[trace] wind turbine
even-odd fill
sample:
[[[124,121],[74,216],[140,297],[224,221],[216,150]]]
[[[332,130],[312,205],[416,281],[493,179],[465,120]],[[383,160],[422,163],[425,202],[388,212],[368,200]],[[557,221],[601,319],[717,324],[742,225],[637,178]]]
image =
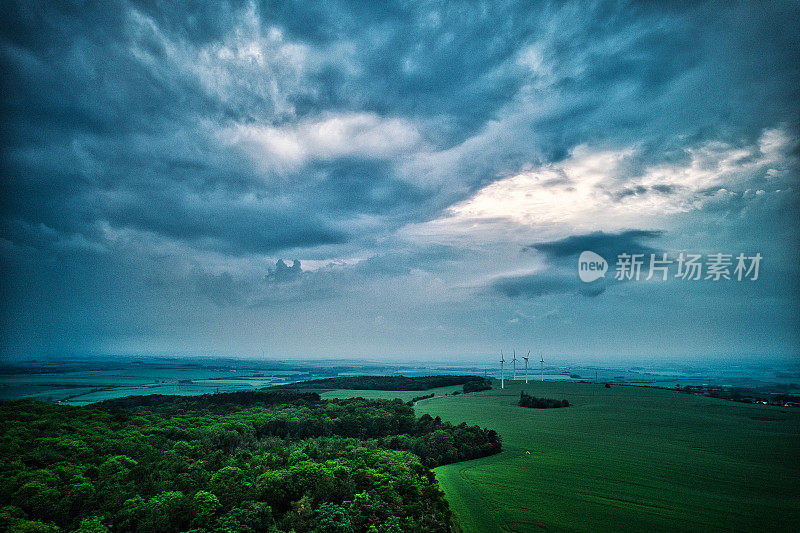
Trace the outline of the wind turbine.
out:
[[[527,356],[523,357],[523,358],[525,362],[525,382],[527,385],[528,381],[528,362],[530,354],[530,349],[527,354]]]
[[[543,381],[543,364],[544,360],[543,359],[543,355],[541,355],[540,367],[541,381]]]
[[[516,364],[517,358],[516,360],[515,349],[513,352],[512,365],[513,363],[513,380],[516,380]]]
[[[502,350],[501,351],[501,389],[504,389],[504,361],[505,363],[504,356]]]

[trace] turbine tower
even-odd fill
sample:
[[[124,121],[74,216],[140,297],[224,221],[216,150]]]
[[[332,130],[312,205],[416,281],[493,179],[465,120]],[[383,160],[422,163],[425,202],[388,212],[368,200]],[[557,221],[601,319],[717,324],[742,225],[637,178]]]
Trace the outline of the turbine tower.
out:
[[[544,361],[543,359],[543,355],[541,356],[540,367],[541,381],[543,381],[543,365]]]
[[[513,380],[516,380],[516,364],[517,358],[516,360],[515,349],[513,352],[512,364],[513,366]]]
[[[504,361],[505,363],[504,356],[502,350],[501,351],[501,361],[500,359],[501,365],[501,389],[504,389]]]
[[[527,354],[527,356],[523,357],[523,358],[525,362],[525,382],[527,385],[528,381],[528,362],[530,354],[530,349]]]

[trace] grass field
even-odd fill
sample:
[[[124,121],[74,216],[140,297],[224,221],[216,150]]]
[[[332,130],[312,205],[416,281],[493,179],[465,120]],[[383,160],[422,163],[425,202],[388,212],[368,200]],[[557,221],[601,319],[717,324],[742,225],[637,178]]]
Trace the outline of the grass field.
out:
[[[608,530],[729,530],[800,531],[800,410],[744,404],[644,387],[551,382],[507,383],[507,389],[424,400],[416,405],[417,414],[428,413],[456,423],[464,421],[496,429],[502,435],[504,451],[496,456],[439,467],[435,473],[465,531]],[[516,406],[520,389],[534,395],[569,400],[572,407],[559,409],[527,409]]]

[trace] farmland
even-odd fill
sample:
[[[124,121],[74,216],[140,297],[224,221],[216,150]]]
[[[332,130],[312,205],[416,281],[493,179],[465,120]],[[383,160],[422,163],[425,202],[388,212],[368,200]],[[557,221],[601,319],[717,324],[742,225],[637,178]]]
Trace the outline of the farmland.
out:
[[[497,430],[503,438],[503,452],[487,458],[439,467],[435,470],[440,484],[465,531],[591,530],[595,529],[678,530],[739,529],[780,530],[795,529],[800,521],[800,443],[800,410],[743,404],[654,388],[558,382],[507,382],[505,391],[498,388],[477,394],[437,397],[417,403],[417,415],[425,413],[447,420],[480,425]],[[543,397],[568,399],[572,407],[561,409],[523,409],[516,405],[521,390]]]
[[[800,409],[740,403],[660,388],[561,381],[507,381],[503,391],[496,379],[492,390],[462,395],[460,384],[418,390],[356,390],[321,386],[360,380],[294,384],[295,393],[317,392],[325,400],[399,398],[407,402],[433,393],[433,398],[418,400],[414,408],[417,416],[430,415],[455,424],[463,422],[498,431],[503,440],[502,452],[487,457],[435,467],[438,483],[464,531],[610,530],[796,530],[800,517],[800,461]],[[257,372],[224,371],[188,377],[223,391],[228,380],[253,390],[274,377]],[[133,374],[128,382],[108,375],[109,385],[150,393],[169,387],[178,378],[166,375],[167,381]],[[521,390],[539,398],[569,401],[570,407],[555,409],[528,409],[517,406]],[[66,376],[60,380],[74,387],[82,384],[77,377]],[[89,394],[93,398],[105,393],[112,397],[125,392],[116,389]],[[394,383],[398,377],[372,379]],[[91,383],[98,383],[103,376],[94,376]],[[55,376],[42,376],[43,383]]]

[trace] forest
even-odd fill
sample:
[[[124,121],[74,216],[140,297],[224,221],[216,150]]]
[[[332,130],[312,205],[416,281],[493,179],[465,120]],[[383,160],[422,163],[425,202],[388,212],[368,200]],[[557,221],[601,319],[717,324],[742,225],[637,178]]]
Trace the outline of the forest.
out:
[[[19,532],[173,532],[190,531],[194,533],[278,531],[350,532],[453,531],[453,516],[430,467],[498,453],[502,442],[495,431],[465,424],[453,425],[427,415],[417,418],[412,408],[399,400],[322,399],[315,393],[267,390],[188,397],[152,396],[121,398],[86,407],[73,407],[26,400],[0,402],[0,415],[4,428],[0,443],[0,530]]]
[[[286,389],[336,389],[361,390],[421,391],[435,388],[459,385],[464,385],[464,392],[491,389],[491,380],[473,375],[443,375],[406,377],[401,375],[393,376],[365,376],[358,376],[336,377],[310,380],[277,386],[273,388]]]

